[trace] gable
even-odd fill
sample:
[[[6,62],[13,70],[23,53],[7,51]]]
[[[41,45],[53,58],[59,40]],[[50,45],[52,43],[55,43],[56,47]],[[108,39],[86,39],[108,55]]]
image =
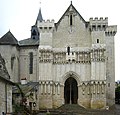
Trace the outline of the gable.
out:
[[[0,38],[0,44],[7,45],[18,45],[18,41],[17,40],[9,30],[4,36]]]
[[[53,38],[54,36],[53,43],[53,47],[64,47],[64,48],[69,45],[69,46],[73,47],[71,46],[82,47],[89,47],[90,45],[90,32],[88,26],[89,23],[85,21],[79,13],[72,4],[71,4],[63,15],[58,22],[57,24],[56,22],[56,31],[54,31],[54,33]]]
[[[59,26],[63,19],[64,21],[65,17],[69,18],[67,19],[70,20],[70,16],[72,15],[74,17],[78,16],[81,21],[82,19],[82,21],[86,26],[87,24],[87,23],[83,18],[72,4],[72,2],[70,5],[62,16],[59,20],[55,25],[56,25],[56,28]],[[69,23],[69,22],[68,21],[68,23]]]

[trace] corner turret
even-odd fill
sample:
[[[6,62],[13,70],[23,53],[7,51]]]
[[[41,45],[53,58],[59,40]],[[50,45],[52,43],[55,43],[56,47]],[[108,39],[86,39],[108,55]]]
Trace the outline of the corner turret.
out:
[[[38,29],[36,25],[35,25],[31,27],[31,38],[34,39],[39,39],[39,33]]]
[[[37,24],[38,30],[39,28],[40,36],[40,43],[39,41],[40,45],[47,46],[52,46],[53,30],[54,30],[55,23],[54,25],[54,20],[49,21],[51,20],[44,21],[44,19],[42,22],[38,21]]]
[[[42,32],[48,31],[47,32],[51,31],[54,27],[54,20],[48,20],[46,21],[44,20],[41,22],[38,21],[37,26],[40,30]]]
[[[42,12],[41,14],[41,9],[40,7],[39,11],[36,21],[35,26],[34,24],[31,28],[31,38],[34,39],[39,39],[39,33],[37,25],[37,23],[39,23],[43,21]]]
[[[92,18],[89,19],[90,26],[90,30],[93,31],[105,30],[105,29],[108,25],[108,18],[106,16],[104,20],[103,17],[100,17],[99,20],[96,16],[94,19]]]
[[[111,26],[109,26],[106,28],[105,35],[108,36],[115,36],[115,35],[117,32],[117,26],[115,25]]]

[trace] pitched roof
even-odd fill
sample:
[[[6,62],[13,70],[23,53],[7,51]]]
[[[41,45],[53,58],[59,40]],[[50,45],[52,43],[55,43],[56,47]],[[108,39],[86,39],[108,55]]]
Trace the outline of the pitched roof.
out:
[[[19,46],[34,46],[39,45],[39,39],[35,39],[30,38],[26,39],[19,41]]]
[[[0,38],[0,44],[7,45],[18,45],[18,41],[17,40],[14,36],[9,30],[5,35]]]
[[[39,86],[39,82],[29,82],[26,84],[19,84],[19,86],[22,90],[23,93],[26,94],[31,91],[34,91],[36,86],[37,88]],[[19,89],[17,87],[13,87],[13,93],[19,93]]]
[[[36,21],[36,25],[38,20],[39,21],[42,22],[43,21],[42,12],[41,14],[41,9],[40,7],[39,11]]]
[[[87,24],[87,23],[84,19],[76,9],[73,5],[71,1],[71,4],[70,5],[65,12],[56,24],[56,26],[59,25],[59,24],[66,14],[66,13],[70,11],[71,8],[76,12],[85,24]]]

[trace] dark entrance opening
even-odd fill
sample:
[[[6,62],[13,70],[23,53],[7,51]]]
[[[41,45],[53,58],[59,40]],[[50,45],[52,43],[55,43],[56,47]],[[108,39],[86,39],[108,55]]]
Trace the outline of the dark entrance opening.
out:
[[[77,104],[78,95],[78,91],[77,82],[74,78],[70,77],[66,80],[64,90],[64,94],[65,104]]]

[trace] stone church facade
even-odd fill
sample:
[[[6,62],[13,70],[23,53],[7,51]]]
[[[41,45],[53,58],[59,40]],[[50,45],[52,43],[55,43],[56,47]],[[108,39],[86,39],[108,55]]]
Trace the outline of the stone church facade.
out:
[[[112,106],[115,102],[114,103],[115,94],[114,96],[115,86],[115,66],[114,43],[114,37],[117,31],[117,26],[113,25],[108,25],[108,18],[90,18],[89,21],[85,21],[73,5],[72,2],[68,8],[56,24],[53,20],[48,20],[46,21],[42,19],[41,9],[40,9],[35,25],[31,29],[31,37],[27,39],[18,42],[14,37],[10,31],[6,34],[0,39],[0,52],[6,61],[8,71],[11,76],[13,76],[12,81],[17,82],[21,79],[26,78],[28,82],[31,81],[35,82],[39,82],[39,108],[55,108],[59,107],[64,104],[78,104],[86,108],[100,109],[108,106]]]

